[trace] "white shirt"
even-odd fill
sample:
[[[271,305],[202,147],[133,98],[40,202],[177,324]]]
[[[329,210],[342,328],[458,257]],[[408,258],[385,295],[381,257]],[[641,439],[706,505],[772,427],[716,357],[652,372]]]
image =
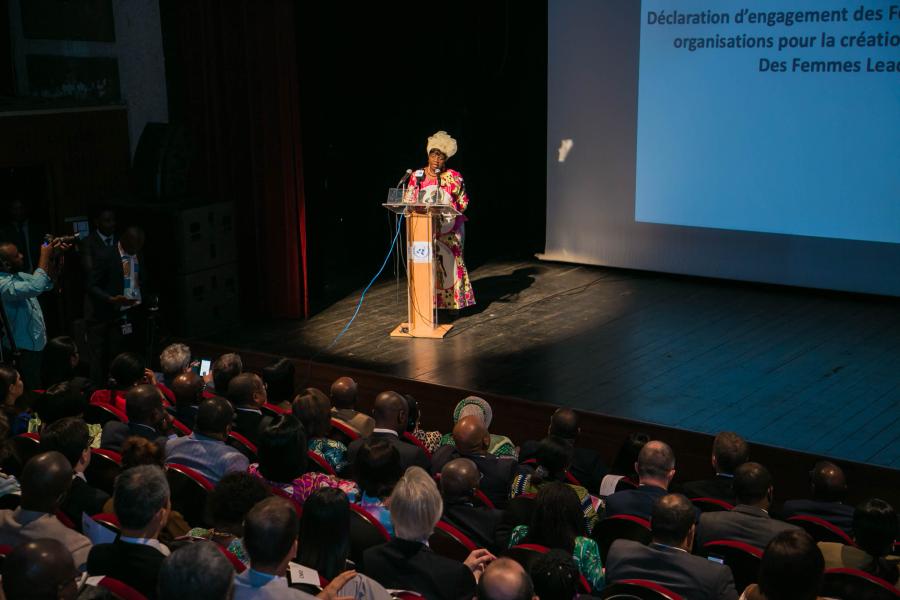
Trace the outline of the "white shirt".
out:
[[[165,556],[169,556],[171,552],[170,552],[169,548],[160,543],[157,539],[141,538],[137,538],[124,536],[120,536],[119,540],[126,543],[130,543],[149,546],[154,548]]]

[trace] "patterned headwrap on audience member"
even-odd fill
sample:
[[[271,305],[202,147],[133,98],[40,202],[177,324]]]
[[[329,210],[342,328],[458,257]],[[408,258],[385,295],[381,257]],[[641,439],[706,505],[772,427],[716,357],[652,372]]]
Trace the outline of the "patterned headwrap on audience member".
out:
[[[476,396],[468,396],[459,402],[456,406],[453,413],[454,423],[458,422],[462,418],[466,416],[476,416],[483,420],[484,427],[489,429],[492,418],[492,410],[488,402],[481,398]]]
[[[428,138],[427,143],[427,148],[426,153],[430,153],[432,149],[437,149],[444,153],[448,159],[454,155],[457,151],[457,141],[449,135],[446,131],[441,130]]]

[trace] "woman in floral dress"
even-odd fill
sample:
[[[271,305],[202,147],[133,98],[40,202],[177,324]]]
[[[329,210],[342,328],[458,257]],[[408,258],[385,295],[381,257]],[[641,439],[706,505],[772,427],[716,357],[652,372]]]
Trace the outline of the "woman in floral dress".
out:
[[[459,310],[476,303],[463,257],[464,225],[467,217],[460,216],[442,218],[438,221],[439,231],[435,237],[434,248],[436,290],[435,305],[441,309]],[[445,168],[446,161],[457,152],[457,142],[444,131],[439,131],[427,139],[428,166],[413,173],[405,197],[410,202],[421,196],[427,201],[448,204],[460,212],[465,212],[469,201],[462,176],[457,171]],[[440,192],[438,196],[438,178]]]

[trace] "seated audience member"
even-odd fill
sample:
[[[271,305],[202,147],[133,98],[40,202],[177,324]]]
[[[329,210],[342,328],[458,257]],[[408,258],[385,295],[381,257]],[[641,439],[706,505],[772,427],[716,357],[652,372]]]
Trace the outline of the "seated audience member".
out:
[[[769,541],[778,533],[785,530],[797,530],[795,526],[771,518],[769,511],[772,504],[773,490],[771,475],[765,467],[756,462],[747,462],[737,468],[735,472],[734,486],[737,504],[732,511],[709,512],[702,514],[698,525],[696,544],[701,548],[707,542],[715,540],[734,540],[743,542],[760,549],[765,548]]]
[[[271,418],[263,415],[260,409],[267,401],[267,392],[262,380],[258,375],[251,373],[241,373],[232,379],[229,384],[227,397],[234,407],[235,411],[234,424],[234,431],[244,436],[253,444],[257,443],[260,430],[265,427],[271,422]]]
[[[455,426],[463,417],[474,416],[480,419],[485,430],[489,430],[492,419],[492,407],[483,399],[476,396],[469,396],[460,401],[456,406],[453,413],[453,421]],[[497,456],[506,456],[517,457],[516,448],[513,442],[507,437],[493,434],[489,434],[490,438],[487,449],[488,453]],[[443,435],[440,445],[454,445],[455,441],[451,433]]]
[[[596,449],[579,447],[575,444],[580,431],[577,412],[570,408],[559,408],[552,414],[548,431],[548,437],[553,437],[562,440],[572,448],[572,458],[569,470],[579,483],[589,491],[595,492],[599,489],[602,478],[606,475],[608,469]],[[540,442],[536,440],[531,440],[523,443],[519,451],[519,463],[535,458]]]
[[[304,505],[300,526],[299,548],[297,560],[300,564],[316,570],[322,578],[330,580],[342,572],[352,568],[353,564],[348,564],[350,549],[350,503],[346,495],[341,490],[334,488],[321,488],[312,493]]]
[[[228,401],[219,396],[203,400],[198,409],[195,430],[188,436],[167,440],[165,451],[167,462],[183,465],[196,470],[215,485],[226,473],[246,471],[249,464],[247,457],[239,451],[225,443],[231,428],[234,411]]]
[[[578,585],[580,574],[577,566],[571,554],[559,549],[551,549],[550,551],[540,556],[532,563],[529,574],[533,583],[533,593],[536,598],[555,598],[568,599],[575,598],[579,589]]]
[[[637,480],[636,465],[639,454],[644,445],[651,440],[646,433],[636,432],[628,435],[616,455],[608,474],[602,478],[598,495],[603,499],[613,494],[623,479]]]
[[[734,432],[720,432],[714,438],[711,463],[716,476],[711,479],[689,482],[682,485],[682,492],[690,498],[704,497],[718,499],[733,505],[736,501],[733,488],[734,470],[749,459],[749,447],[746,441]]]
[[[71,600],[77,596],[79,573],[67,548],[57,539],[38,539],[20,544],[3,560],[2,581],[3,592],[8,599],[47,600]]]
[[[438,473],[448,461],[461,457],[471,459],[477,466],[482,477],[479,487],[498,509],[502,509],[507,505],[511,484],[515,476],[526,471],[520,467],[514,458],[507,456],[499,457],[489,453],[490,435],[479,417],[469,416],[460,419],[453,428],[454,445],[441,446],[432,458],[433,471]]]
[[[142,437],[164,447],[167,441],[170,424],[168,414],[163,408],[161,391],[153,385],[149,384],[143,384],[130,388],[125,397],[125,409],[129,422],[110,421],[104,424],[100,447],[119,452],[125,439],[132,436]]]
[[[77,376],[77,369],[80,363],[80,354],[74,339],[68,336],[59,336],[49,340],[43,354],[42,361],[42,383],[45,389],[49,389],[53,385],[64,382],[70,382],[83,393],[89,393],[92,389],[92,383],[88,378]]]
[[[816,600],[824,577],[824,561],[822,555],[811,536],[802,530],[791,530],[778,533],[766,547],[761,560],[758,583],[749,585],[742,595],[740,600]]]
[[[499,545],[496,538],[496,531],[502,520],[504,514],[498,510],[482,506],[476,506],[473,502],[474,493],[478,490],[481,476],[474,462],[466,458],[458,458],[447,463],[441,470],[440,487],[443,503],[443,520],[457,528],[479,546],[493,551],[499,551]]]
[[[375,427],[375,422],[373,418],[356,410],[358,388],[356,383],[351,377],[341,377],[334,381],[330,389],[330,397],[332,405],[332,416],[346,423],[352,427],[363,437],[370,437]]]
[[[295,397],[295,367],[293,361],[287,358],[281,358],[263,368],[261,374],[263,380],[267,388],[269,402],[285,410],[289,410]]]
[[[81,418],[69,417],[55,422],[42,431],[40,443],[42,452],[57,451],[67,458],[73,470],[72,482],[67,494],[60,507],[74,524],[77,530],[81,532],[82,512],[90,516],[103,512],[103,507],[110,497],[107,493],[92,486],[85,480],[84,472],[91,461],[91,437],[86,423]]]
[[[122,461],[121,467],[123,471],[139,466],[150,465],[164,469],[165,465],[164,449],[157,444],[141,437],[129,437],[123,442],[121,451]],[[189,532],[190,526],[178,511],[170,510],[165,526],[159,535],[159,540],[164,544],[168,544]],[[109,498],[103,508],[102,513],[115,513],[114,498]]]
[[[244,518],[251,508],[271,495],[271,491],[261,480],[246,473],[230,473],[224,476],[207,498],[207,512],[212,523],[212,528],[193,528],[186,534],[193,538],[202,538],[213,542],[231,552],[245,564],[250,564],[242,542]]]
[[[164,348],[159,357],[162,378],[158,378],[157,385],[162,389],[167,389],[171,390],[174,380],[177,376],[191,371],[191,349],[186,345],[182,343],[174,343]]]
[[[231,380],[243,372],[242,358],[237,353],[227,353],[220,356],[212,363],[209,374],[209,380],[207,383],[215,393],[221,396],[226,396]]]
[[[297,553],[299,523],[296,511],[285,499],[275,497],[267,499],[257,504],[247,515],[244,526],[244,543],[250,558],[250,568],[234,578],[234,600],[283,599],[305,599],[314,597],[289,587],[286,575],[288,564]],[[347,571],[335,577],[319,597],[332,598],[343,595],[337,592],[357,576],[354,571]]]
[[[651,519],[652,541],[648,547],[636,541],[621,539],[613,541],[607,557],[606,576],[609,583],[630,579],[643,579],[655,582],[686,598],[717,600],[733,600],[738,597],[730,568],[691,554],[693,548],[696,529],[694,507],[686,497],[680,494],[668,494],[659,499],[654,505]]]
[[[309,450],[322,457],[337,472],[341,472],[348,466],[347,455],[347,446],[341,442],[327,438],[330,429],[331,412],[330,401],[324,393],[314,388],[309,388],[306,392],[296,397],[292,406],[292,412],[302,423],[307,434]]]
[[[73,472],[68,460],[60,452],[46,452],[30,459],[26,464],[20,477],[21,493],[21,500],[19,508],[12,510],[0,510],[0,544],[14,546],[26,541],[48,538],[59,540],[68,549],[77,568],[83,569],[92,545],[88,538],[62,524],[55,516],[61,499],[68,490],[71,484]]]
[[[307,442],[303,428],[299,421],[291,415],[283,415],[274,419],[272,423],[261,432],[258,447],[259,462],[250,465],[248,470],[250,474],[262,479],[270,485],[286,492],[299,504],[303,504],[314,491],[322,487],[336,487],[347,493],[351,500],[355,500],[359,492],[355,483],[329,475],[308,470]]]
[[[108,397],[106,401],[122,411],[126,410],[126,403],[125,396],[129,390],[136,386],[149,383],[143,357],[135,353],[125,352],[116,356],[110,364],[107,390],[98,390],[90,400],[94,401],[104,391],[108,393]]]
[[[147,465],[132,468],[122,472],[116,480],[114,490],[114,509],[122,530],[119,536],[113,543],[95,545],[91,550],[87,564],[87,571],[91,576],[104,575],[120,580],[149,598],[157,598],[157,579],[164,560],[171,552],[157,538],[166,523],[170,509],[170,491],[165,475],[160,468]]]
[[[598,518],[589,493],[584,487],[565,481],[565,475],[571,463],[573,447],[560,438],[551,436],[541,441],[536,452],[536,467],[533,473],[516,475],[512,481],[510,496],[528,495],[537,493],[541,487],[551,482],[562,482],[571,487],[577,494],[583,510],[587,532],[591,532]]]
[[[530,524],[516,526],[512,531],[509,546],[528,543],[537,544],[571,553],[581,573],[586,578],[595,592],[604,587],[604,578],[599,550],[596,542],[589,537],[580,503],[576,494],[569,486],[558,482],[551,482],[541,487],[536,499]]]
[[[160,569],[157,589],[159,598],[186,598],[192,600],[219,600],[231,598],[233,591],[234,568],[229,560],[210,542],[198,542],[180,547],[165,559]]]
[[[393,537],[394,531],[393,524],[386,502],[404,471],[400,464],[400,459],[396,447],[381,439],[371,439],[365,441],[357,454],[354,466],[361,494],[358,503],[361,507],[378,520]]]
[[[31,417],[30,412],[29,395],[24,393],[24,383],[19,373],[15,368],[0,364],[0,392],[3,396],[2,405],[0,405],[0,431],[6,431],[8,435],[13,436],[27,431],[29,421]]]
[[[499,558],[488,565],[478,583],[476,598],[480,600],[537,600],[540,596],[536,594],[536,590],[531,578],[519,563],[508,558]],[[575,594],[573,585],[573,592],[567,595],[565,592],[553,595],[543,595],[544,598],[556,598],[565,599],[574,598]]]
[[[202,400],[203,382],[201,377],[192,371],[177,375],[172,381],[171,390],[174,400],[174,405],[170,410],[175,418],[190,429],[194,428],[199,405]]]
[[[649,441],[640,450],[635,466],[639,479],[639,486],[635,489],[627,489],[608,496],[606,500],[606,516],[624,514],[637,516],[649,520],[651,515],[653,506],[656,501],[667,493],[668,488],[675,474],[675,457],[671,448],[662,441]]]
[[[471,552],[463,564],[429,551],[427,543],[442,512],[442,500],[433,479],[422,468],[412,467],[398,481],[390,498],[391,518],[395,525],[395,537],[390,542],[365,550],[363,560],[365,572],[385,587],[391,589],[402,589],[415,591],[430,599],[462,600],[472,598],[476,588],[477,581],[486,564],[495,558],[487,550],[481,549]]]
[[[873,498],[862,503],[855,510],[852,523],[854,546],[828,542],[820,542],[818,546],[824,556],[825,568],[850,568],[862,570],[877,576],[900,588],[898,568],[900,557],[892,555],[892,545],[899,535],[897,516],[893,507],[883,500]]]
[[[419,466],[426,469],[430,469],[431,463],[425,453],[420,447],[401,440],[400,436],[406,431],[408,424],[408,405],[404,397],[397,392],[386,391],[376,395],[373,411],[375,422],[375,427],[369,439],[374,440],[383,439],[398,450],[400,458],[401,468],[404,472],[409,466]],[[351,443],[348,452],[348,460],[353,463],[356,454],[367,438],[361,438]]]
[[[785,501],[782,508],[781,515],[783,519],[799,515],[811,516],[820,518],[843,530],[847,535],[852,535],[854,508],[844,503],[847,490],[846,478],[842,469],[836,464],[826,461],[819,461],[810,473],[811,499],[805,500],[797,499]]]
[[[70,382],[62,382],[49,387],[44,394],[38,395],[33,406],[36,414],[31,423],[32,430],[39,429],[65,417],[75,417],[82,418],[88,405],[88,399]],[[93,437],[99,433],[100,425],[88,424]]]

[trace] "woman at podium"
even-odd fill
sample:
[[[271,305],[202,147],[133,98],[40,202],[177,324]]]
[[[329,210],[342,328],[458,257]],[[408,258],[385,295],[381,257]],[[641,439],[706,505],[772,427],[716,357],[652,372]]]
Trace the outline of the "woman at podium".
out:
[[[476,304],[463,257],[464,225],[467,218],[461,215],[440,220],[434,246],[436,292],[436,308],[457,310]],[[457,142],[444,131],[439,131],[427,139],[427,166],[414,172],[406,192],[408,198],[423,198],[424,202],[448,204],[460,212],[464,212],[469,204],[462,176],[457,171],[445,168],[446,161],[457,152]]]

